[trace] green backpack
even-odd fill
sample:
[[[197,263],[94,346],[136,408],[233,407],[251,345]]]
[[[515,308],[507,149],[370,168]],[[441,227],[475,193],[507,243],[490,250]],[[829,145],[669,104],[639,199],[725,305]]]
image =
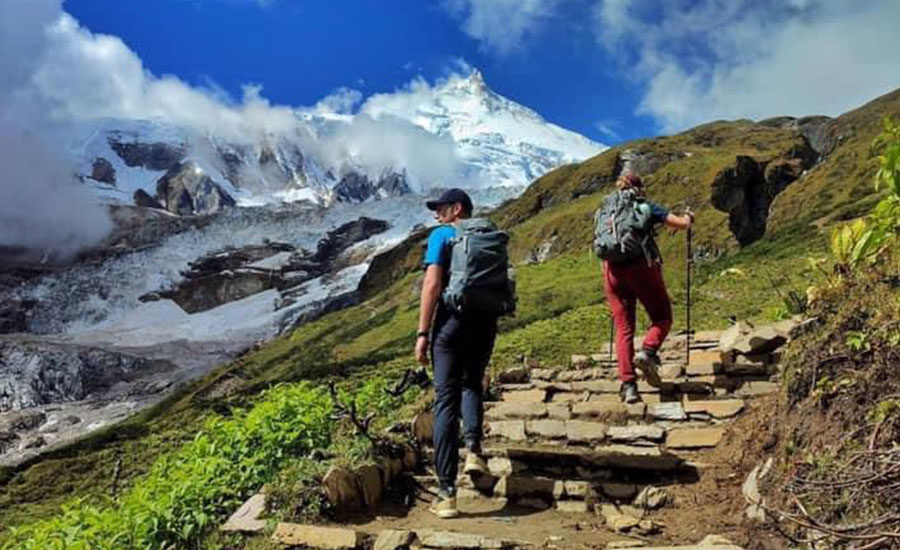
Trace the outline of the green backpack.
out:
[[[448,283],[442,294],[444,305],[459,313],[475,313],[490,316],[501,316],[513,313],[516,305],[514,278],[509,265],[508,247],[509,235],[497,229],[495,225],[487,219],[475,218],[462,220],[457,226],[457,236],[450,241],[451,251],[451,258]]]
[[[651,225],[651,206],[631,189],[616,191],[607,196],[595,214],[594,251],[601,258],[613,263],[623,263],[632,261],[642,256],[650,260],[655,249]]]

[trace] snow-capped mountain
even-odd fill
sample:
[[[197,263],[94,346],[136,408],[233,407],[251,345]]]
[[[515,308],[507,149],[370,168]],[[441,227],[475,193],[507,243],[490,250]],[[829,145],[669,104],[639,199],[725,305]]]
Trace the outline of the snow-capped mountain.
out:
[[[177,213],[210,211],[208,193],[216,193],[213,207],[232,198],[239,206],[302,201],[326,207],[337,201],[356,202],[451,186],[474,188],[506,187],[521,188],[558,165],[580,161],[605,149],[603,145],[552,124],[533,111],[491,91],[477,69],[467,77],[454,76],[433,87],[423,84],[406,92],[371,96],[354,115],[295,109],[274,128],[246,133],[227,127],[198,130],[164,122],[109,119],[80,123],[67,145],[80,178],[93,186],[99,195],[109,202],[163,207]]]
[[[19,332],[31,333],[0,361],[0,410],[51,405],[59,415],[73,414],[86,420],[50,442],[57,445],[158,401],[172,387],[195,378],[250,347],[336,309],[361,301],[360,284],[376,256],[434,222],[421,197],[445,186],[467,187],[476,205],[489,207],[516,196],[534,179],[561,164],[581,160],[602,150],[603,146],[545,121],[538,114],[491,91],[477,70],[467,77],[453,77],[433,87],[424,83],[390,94],[371,97],[351,114],[318,109],[271,109],[255,116],[243,111],[213,128],[159,121],[107,119],[78,122],[73,130],[61,131],[64,149],[79,179],[92,187],[105,202],[120,205],[108,209],[116,222],[116,231],[92,259],[53,269],[0,291]],[[31,448],[0,452],[0,464],[38,452]],[[117,367],[123,364],[133,370],[124,381]],[[216,216],[182,217],[177,215],[213,212]],[[71,362],[52,358],[76,356],[83,360]]]
[[[561,165],[580,161],[597,154],[607,147],[548,122],[534,111],[495,93],[487,85],[481,72],[476,69],[467,77],[453,76],[427,94],[422,94],[428,101],[410,105],[410,102],[393,100],[388,96],[374,96],[363,108],[364,113],[377,117],[392,115],[405,119],[436,135],[450,137],[456,145],[459,155],[470,169],[479,173],[485,184],[516,187],[526,185],[550,170]]]

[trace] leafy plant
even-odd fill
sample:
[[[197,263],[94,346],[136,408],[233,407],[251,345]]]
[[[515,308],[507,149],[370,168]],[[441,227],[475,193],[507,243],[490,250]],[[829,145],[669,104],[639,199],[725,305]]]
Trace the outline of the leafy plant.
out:
[[[867,351],[871,350],[871,345],[865,332],[861,331],[849,331],[846,336],[845,343],[850,350],[858,352]]]
[[[850,223],[837,228],[832,232],[830,244],[832,255],[836,263],[836,268],[839,273],[846,274],[856,272],[861,266],[870,264],[876,260],[882,243],[881,232],[871,226],[863,219],[857,219]]]

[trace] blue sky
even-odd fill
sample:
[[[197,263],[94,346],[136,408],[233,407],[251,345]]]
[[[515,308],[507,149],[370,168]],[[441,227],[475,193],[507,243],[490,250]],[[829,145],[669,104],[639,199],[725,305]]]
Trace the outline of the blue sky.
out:
[[[6,0],[6,10],[19,15],[8,22],[10,40],[0,35],[0,62],[8,74],[34,72],[33,85],[65,117],[81,119],[103,116],[167,119],[206,125],[236,112],[277,113],[280,106],[309,107],[329,96],[356,97],[357,107],[373,94],[402,93],[418,78],[433,84],[452,73],[479,67],[492,89],[539,112],[548,120],[607,144],[681,130],[710,120],[822,114],[836,116],[900,86],[900,36],[895,27],[900,18],[900,2],[889,0],[351,0],[336,2],[303,0]],[[35,33],[19,20],[51,21],[58,14],[32,55],[20,52]]]
[[[118,36],[141,57],[146,68],[157,75],[174,74],[192,86],[218,85],[239,99],[244,83],[262,84],[264,96],[276,104],[311,105],[341,86],[357,89],[366,96],[394,90],[419,75],[433,82],[462,60],[482,70],[489,85],[499,93],[539,111],[546,119],[606,143],[652,134],[657,130],[651,117],[633,115],[641,96],[639,86],[621,79],[617,68],[602,60],[606,54],[587,24],[578,22],[580,12],[590,13],[591,2],[572,2],[537,25],[526,40],[507,51],[489,47],[463,30],[460,17],[449,5],[418,0],[348,0],[341,2],[207,0],[137,0],[125,1],[67,0],[63,7],[90,31]],[[598,130],[598,122],[613,126],[614,135]]]

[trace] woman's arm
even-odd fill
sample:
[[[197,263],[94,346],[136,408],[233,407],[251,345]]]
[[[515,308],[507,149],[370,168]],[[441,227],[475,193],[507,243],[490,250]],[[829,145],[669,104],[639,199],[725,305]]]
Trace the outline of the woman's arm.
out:
[[[666,226],[678,229],[686,229],[692,225],[693,221],[693,214],[689,213],[683,216],[678,216],[670,213],[665,217],[664,223]]]

